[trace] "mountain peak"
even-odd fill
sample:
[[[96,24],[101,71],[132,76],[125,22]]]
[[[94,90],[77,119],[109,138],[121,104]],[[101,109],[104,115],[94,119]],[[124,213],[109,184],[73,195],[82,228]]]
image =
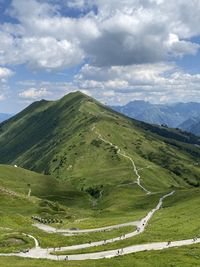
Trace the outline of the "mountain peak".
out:
[[[60,99],[57,100],[62,102],[65,101],[69,101],[73,99],[82,99],[80,100],[84,99],[88,99],[89,97],[89,96],[80,91],[73,91],[75,92],[71,92],[65,95]]]

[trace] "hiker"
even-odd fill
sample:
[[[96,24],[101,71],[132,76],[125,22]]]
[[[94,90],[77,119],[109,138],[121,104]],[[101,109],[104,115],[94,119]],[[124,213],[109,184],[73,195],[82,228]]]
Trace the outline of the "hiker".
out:
[[[67,257],[66,255],[65,260],[68,260],[68,256]]]
[[[167,245],[168,247],[171,243],[171,241],[168,241]]]

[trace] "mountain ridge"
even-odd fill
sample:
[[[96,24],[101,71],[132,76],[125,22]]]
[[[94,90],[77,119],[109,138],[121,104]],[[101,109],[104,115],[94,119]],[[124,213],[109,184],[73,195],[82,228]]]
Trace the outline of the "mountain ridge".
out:
[[[0,124],[0,162],[16,166],[0,165],[0,184],[1,216],[0,243],[4,244],[8,240],[8,235],[4,233],[6,227],[13,229],[9,233],[9,238],[13,238],[23,239],[22,233],[29,233],[38,240],[41,248],[61,247],[82,244],[92,245],[100,240],[107,240],[118,237],[119,241],[108,244],[102,241],[100,247],[91,247],[87,250],[99,250],[116,249],[146,242],[164,242],[194,237],[198,235],[198,229],[200,170],[199,166],[200,158],[200,138],[196,136],[178,129],[173,129],[163,126],[153,125],[133,119],[114,111],[91,98],[77,92],[66,96],[56,101],[42,101],[34,103],[9,120]],[[160,198],[170,194],[170,198],[165,200],[162,208],[152,219],[144,233],[135,237],[121,240],[121,236],[131,231],[138,232],[132,226],[101,233],[65,236],[60,233],[47,233],[33,226],[37,222],[43,223],[43,227],[54,224],[55,229],[91,229],[129,223],[135,221],[141,220],[155,208]],[[30,240],[23,245],[10,247],[0,247],[0,253],[16,251],[33,247]]]
[[[200,117],[200,103],[193,102],[183,103],[179,102],[172,104],[152,104],[149,102],[135,100],[137,101],[132,101],[123,106],[110,106],[115,110],[124,114],[132,118],[149,123],[161,125],[164,124],[174,128],[179,127],[186,121],[191,118],[196,117]]]
[[[113,181],[110,180],[110,184],[118,182],[118,176],[125,171],[123,170],[129,163],[123,162],[116,153],[116,149],[104,144],[98,140],[98,136],[92,131],[92,127],[95,125],[102,135],[108,137],[107,139],[111,142],[121,143],[122,148],[135,155],[140,165],[148,164],[149,160],[161,168],[167,167],[172,175],[177,175],[174,167],[164,161],[165,155],[166,154],[156,148],[165,142],[166,150],[178,148],[177,153],[186,153],[189,158],[194,156],[199,157],[200,153],[198,149],[194,144],[200,144],[199,138],[179,130],[174,130],[164,127],[148,124],[134,120],[115,112],[88,96],[80,92],[76,92],[65,96],[59,100],[53,101],[47,101],[43,100],[32,104],[24,110],[9,120],[0,125],[0,161],[4,164],[15,164],[41,173],[50,174],[56,177],[71,180],[72,184],[77,186],[81,189],[91,191],[88,186],[88,182],[99,191],[102,184],[109,184],[109,180],[105,180],[105,175],[112,177],[109,170],[114,167],[121,168]],[[89,167],[91,158],[99,158],[98,166]],[[198,178],[191,178],[193,184],[198,183]],[[102,169],[102,174],[98,172],[98,168]],[[122,138],[126,133],[126,138],[123,140]],[[154,140],[153,146],[150,140]],[[161,159],[157,156],[161,153]],[[185,180],[187,174],[183,174]],[[94,179],[95,176],[100,178]],[[193,177],[197,177],[196,173]]]

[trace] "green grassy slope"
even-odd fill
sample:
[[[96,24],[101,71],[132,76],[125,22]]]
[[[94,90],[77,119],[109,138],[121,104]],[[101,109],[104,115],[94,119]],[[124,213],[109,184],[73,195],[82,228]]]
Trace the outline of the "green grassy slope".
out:
[[[84,208],[86,209],[90,207],[90,200],[87,194],[83,192],[79,191],[72,186],[66,181],[60,181],[51,176],[36,173],[32,171],[26,170],[22,168],[4,165],[0,165],[0,187],[6,188],[10,190],[20,194],[27,197],[29,189],[31,189],[31,195],[44,200],[53,201],[58,203],[62,205],[66,205],[72,208],[74,206],[76,210],[79,206],[81,208],[83,202],[85,203]]]
[[[192,237],[199,234],[198,216],[199,212],[200,156],[200,150],[196,145],[200,143],[198,137],[177,130],[145,124],[128,118],[113,111],[87,96],[77,92],[68,95],[57,101],[40,101],[33,104],[17,115],[6,122],[0,124],[0,163],[5,165],[0,165],[0,227],[0,251],[4,251],[5,247],[1,247],[8,239],[3,228],[8,227],[14,230],[8,232],[9,237],[22,239],[22,232],[33,234],[39,239],[43,247],[81,243],[104,238],[102,235],[94,234],[69,238],[55,234],[49,235],[33,227],[31,216],[36,215],[43,217],[57,217],[63,219],[63,224],[53,225],[59,227],[93,228],[141,219],[150,210],[156,206],[160,197],[166,193],[175,189],[177,194],[165,201],[164,206],[153,218],[144,234],[139,237],[124,241],[119,246],[159,240],[178,239]],[[116,263],[120,266],[130,266],[131,261],[135,260],[139,266],[144,266],[143,255],[154,265],[154,253],[159,257],[161,262],[174,252],[151,252],[138,254],[142,256],[125,256],[120,264],[116,258],[110,261],[98,261],[101,266],[109,266]],[[135,182],[137,177],[134,172],[130,161],[117,153],[117,149],[100,140],[96,132],[100,133],[102,137],[117,146],[134,160],[141,176],[141,184],[155,194],[147,195]],[[8,251],[31,246],[31,240],[22,240],[23,244],[16,246],[9,245]],[[40,266],[34,261],[16,259],[19,266]],[[187,249],[178,249],[177,254],[181,258]],[[69,263],[69,266],[84,266],[85,263]],[[108,236],[117,236],[120,232],[112,231]],[[31,198],[26,196],[31,188]],[[96,266],[92,261],[86,266]],[[5,164],[16,165],[21,166],[17,168]],[[196,256],[190,260],[195,264]],[[117,242],[109,247],[118,246]],[[1,257],[0,262],[5,263]],[[189,256],[185,255],[187,261]]]
[[[51,178],[46,179],[40,178],[40,186],[34,187],[34,183],[25,178],[23,187],[19,181],[18,189],[27,192],[28,188],[27,184],[30,183],[33,191],[39,197],[54,201],[59,201],[83,215],[84,220],[83,227],[87,227],[92,224],[86,218],[87,213],[99,219],[97,223],[105,225],[130,220],[134,218],[141,218],[145,213],[148,203],[134,211],[134,203],[138,203],[138,199],[146,201],[146,195],[135,183],[137,177],[134,172],[130,161],[117,154],[117,150],[99,139],[95,131],[101,134],[104,139],[108,140],[117,146],[128,155],[132,157],[136,165],[140,169],[141,183],[150,191],[158,193],[157,197],[151,196],[150,204],[152,208],[160,195],[173,189],[178,189],[198,187],[200,179],[200,167],[196,164],[200,158],[200,149],[194,145],[200,143],[198,138],[180,131],[146,124],[128,118],[113,111],[91,98],[79,92],[68,95],[57,101],[43,101],[36,102],[14,117],[0,125],[0,162],[14,164],[42,173],[51,174]],[[52,177],[59,178],[55,185],[55,181]],[[50,190],[48,194],[45,190]],[[35,183],[38,183],[36,178]]]
[[[109,236],[110,238],[118,236],[131,231],[134,227],[126,227],[122,229],[111,231],[107,233],[86,234],[78,236],[66,237],[58,234],[50,235],[31,225],[37,221],[32,220],[32,216],[38,216],[44,219],[58,219],[63,221],[63,223],[56,223],[55,227],[63,227],[67,225],[72,227],[76,225],[77,218],[87,217],[92,218],[96,215],[92,208],[91,202],[87,194],[77,191],[71,187],[64,181],[61,182],[52,177],[39,174],[20,168],[15,168],[11,166],[0,165],[0,248],[0,252],[17,251],[21,249],[33,246],[32,240],[25,238],[22,233],[31,234],[37,237],[43,247],[71,245],[79,243],[83,243],[105,239]],[[30,198],[27,196],[27,192],[30,187],[32,191]],[[9,243],[10,238],[12,242]]]
[[[182,132],[149,125],[129,119],[110,110],[82,93],[76,92],[68,95],[57,101],[42,101],[36,102],[14,117],[7,122],[0,124],[0,163],[16,164],[31,170],[52,175],[69,181],[77,187],[85,191],[90,190],[88,187],[97,187],[98,191],[101,186],[109,187],[121,183],[127,183],[134,180],[130,166],[130,161],[126,160],[117,154],[115,149],[99,140],[92,128],[95,124],[97,130],[101,133],[103,137],[117,145],[133,158],[137,166],[142,168],[152,164],[152,170],[145,171],[148,175],[148,180],[144,178],[144,182],[153,190],[160,190],[168,188],[171,186],[199,186],[199,170],[198,166],[192,166],[192,172],[190,166],[194,164],[200,157],[200,151],[193,143],[199,143],[198,137],[186,135]]]

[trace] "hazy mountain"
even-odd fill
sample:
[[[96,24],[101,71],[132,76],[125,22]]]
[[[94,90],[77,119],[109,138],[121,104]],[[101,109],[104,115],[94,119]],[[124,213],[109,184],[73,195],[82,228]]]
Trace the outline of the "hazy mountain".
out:
[[[130,117],[135,118],[147,110],[155,106],[149,102],[148,102],[141,100],[134,100],[136,101],[132,101],[123,106],[112,106],[113,109],[122,113]]]
[[[0,113],[0,123],[8,119],[14,115],[4,113]]]
[[[177,103],[169,105],[163,104],[152,104],[148,102],[142,101],[133,101],[123,106],[112,106],[113,109],[122,113],[132,118],[143,121],[149,123],[162,125],[163,124],[169,125],[167,126],[171,127],[177,127],[187,120],[191,118],[200,116],[200,103],[191,102],[187,103]]]
[[[183,130],[191,132],[192,131],[192,127],[200,121],[200,118],[192,117],[188,119],[178,126],[178,128],[183,129]]]
[[[198,118],[192,118],[187,120],[182,124],[178,127],[192,133],[196,135],[200,135],[200,117]]]
[[[195,134],[196,135],[200,135],[200,120],[199,118],[198,122],[192,125],[189,130],[190,132]]]

